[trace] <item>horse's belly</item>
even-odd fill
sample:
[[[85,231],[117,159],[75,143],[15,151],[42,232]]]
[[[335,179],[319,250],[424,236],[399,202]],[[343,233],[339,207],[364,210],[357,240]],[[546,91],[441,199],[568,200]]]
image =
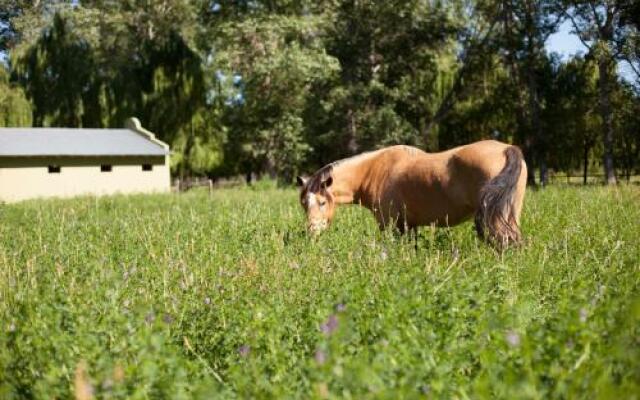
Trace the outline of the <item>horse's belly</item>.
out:
[[[465,208],[463,209],[457,209],[419,210],[411,215],[407,215],[407,220],[409,225],[416,226],[433,225],[441,227],[452,226],[459,224],[467,220],[472,216],[473,210]]]
[[[415,226],[434,225],[443,227],[446,226],[453,226],[468,220],[472,215],[474,210],[470,202],[459,196],[454,197],[448,196],[446,190],[428,190],[424,190],[406,197],[402,200],[406,207],[406,217],[408,225]]]

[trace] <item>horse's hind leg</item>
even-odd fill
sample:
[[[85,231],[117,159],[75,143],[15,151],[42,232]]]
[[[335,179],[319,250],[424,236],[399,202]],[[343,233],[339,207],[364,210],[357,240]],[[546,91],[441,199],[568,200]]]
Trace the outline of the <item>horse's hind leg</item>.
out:
[[[520,220],[524,199],[526,187],[527,179],[527,168],[525,163],[523,161],[522,166],[521,174],[518,181],[516,191],[514,194],[513,208],[512,213],[515,219],[517,226],[520,226]]]
[[[414,248],[417,253],[418,249],[418,238],[419,240],[418,228],[417,226],[413,226],[409,228],[410,230],[411,235],[414,241]]]

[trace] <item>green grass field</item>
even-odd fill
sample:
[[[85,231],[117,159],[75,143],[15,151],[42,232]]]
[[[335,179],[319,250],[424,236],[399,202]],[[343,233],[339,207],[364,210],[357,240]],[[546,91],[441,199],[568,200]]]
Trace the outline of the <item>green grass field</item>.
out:
[[[623,186],[618,188],[553,188],[527,194],[523,219],[524,246],[501,255],[477,240],[470,223],[451,229],[422,228],[417,253],[411,240],[378,231],[369,211],[355,207],[342,207],[331,230],[315,241],[304,236],[302,215],[295,190],[259,189],[227,189],[208,193],[39,201],[0,206],[0,398],[148,398],[524,398],[640,398],[640,187]]]

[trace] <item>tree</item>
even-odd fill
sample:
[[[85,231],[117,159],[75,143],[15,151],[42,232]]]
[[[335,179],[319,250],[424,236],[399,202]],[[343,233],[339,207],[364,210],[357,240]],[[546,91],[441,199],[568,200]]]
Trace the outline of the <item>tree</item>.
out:
[[[236,165],[232,168],[239,172],[266,172],[273,177],[279,176],[291,180],[310,148],[306,143],[304,113],[311,88],[331,79],[338,70],[337,60],[325,53],[321,38],[324,20],[315,16],[281,15],[263,16],[259,15],[221,24],[215,35],[217,55],[214,65],[226,79],[237,79],[238,89],[234,96],[225,100],[227,107],[227,121],[231,126],[227,151],[235,156]]]
[[[519,130],[523,136],[521,140],[523,144],[525,156],[530,166],[529,183],[534,184],[535,180],[532,166],[537,165],[540,171],[540,185],[545,185],[547,181],[547,155],[550,139],[544,134],[547,130],[542,121],[543,105],[542,93],[545,89],[544,69],[548,67],[549,61],[545,54],[544,46],[548,36],[556,31],[559,20],[558,16],[554,14],[555,4],[554,0],[544,1],[518,1],[504,0],[501,5],[501,29],[496,41],[515,86],[527,89],[518,92],[519,116]]]
[[[613,115],[611,104],[611,99],[615,76],[616,62],[623,53],[631,33],[620,24],[622,13],[621,2],[613,0],[581,0],[569,3],[570,8],[565,11],[565,15],[571,22],[582,42],[589,50],[589,54],[597,60],[599,75],[598,85],[599,91],[599,104],[602,123],[602,134],[604,149],[603,162],[606,184],[615,184],[617,180],[614,165],[614,157],[613,150],[615,137]]]
[[[550,132],[553,136],[553,151],[550,155],[554,166],[565,170],[568,174],[573,170],[582,167],[583,183],[586,184],[589,172],[590,159],[598,143],[597,71],[597,67],[592,59],[585,59],[577,57],[565,63],[558,65],[552,79],[552,89],[548,96],[549,100],[548,111],[546,118]],[[576,156],[581,153],[582,159]],[[582,149],[579,154],[578,149]]]
[[[31,125],[31,109],[30,104],[21,88],[10,83],[8,73],[4,67],[0,64],[0,126],[13,127],[27,127]]]
[[[33,102],[33,125],[42,126],[51,124],[55,126],[78,127],[83,126],[83,119],[87,120],[84,105],[99,101],[95,96],[97,92],[95,87],[97,83],[92,73],[96,67],[89,44],[74,32],[67,20],[60,14],[56,14],[50,27],[45,30],[43,34],[33,46],[29,47],[25,54],[19,58],[15,68],[14,73],[25,89],[27,95]]]
[[[440,96],[447,91],[455,71],[455,37],[459,28],[454,17],[455,6],[416,0],[409,1],[366,2],[353,0],[338,3],[329,13],[330,20],[326,50],[340,61],[340,81],[324,93],[324,106],[328,116],[322,129],[326,133],[320,138],[325,144],[322,148],[338,157],[352,154],[384,144],[400,143],[417,144],[432,150],[438,150],[437,136],[428,126]]]
[[[629,183],[632,174],[637,173],[640,166],[640,97],[636,88],[627,83],[622,83],[616,86],[612,99],[612,105],[614,110],[614,125],[617,132],[617,138],[614,149],[614,153],[617,160],[619,160],[619,167]]]
[[[636,91],[640,86],[640,2],[628,0],[630,1],[623,1],[621,5],[621,11],[620,24],[627,32],[627,38],[623,52],[623,57],[633,71],[636,79],[635,86]]]
[[[450,69],[452,73],[449,84],[439,90],[440,96],[434,102],[430,118],[425,131],[424,136],[427,141],[432,131],[437,129],[454,109],[457,103],[463,101],[481,93],[487,95],[486,90],[478,91],[474,84],[480,83],[486,89],[486,79],[489,68],[495,67],[493,56],[496,52],[495,46],[492,46],[500,16],[498,11],[500,6],[496,1],[461,2],[457,3],[456,19],[458,27],[456,34],[455,46],[458,56]],[[446,132],[450,134],[454,132]]]

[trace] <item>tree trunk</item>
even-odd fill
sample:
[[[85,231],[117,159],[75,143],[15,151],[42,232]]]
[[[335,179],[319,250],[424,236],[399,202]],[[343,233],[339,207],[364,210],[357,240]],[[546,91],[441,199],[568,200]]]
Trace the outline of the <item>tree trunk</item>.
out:
[[[538,97],[538,86],[536,80],[533,62],[534,55],[532,54],[527,66],[527,79],[529,94],[530,131],[533,136],[533,142],[536,149],[536,154],[540,170],[540,177],[539,181],[541,186],[543,187],[547,185],[548,171],[546,161],[546,142],[543,136],[542,127],[540,116],[540,105]]]
[[[547,185],[548,181],[548,170],[547,165],[545,159],[541,157],[539,161],[540,169],[539,181],[541,187],[545,187]]]
[[[348,139],[347,148],[351,155],[358,153],[357,134],[357,125],[356,121],[355,112],[350,107],[347,113],[348,133]]]
[[[615,174],[613,155],[613,139],[614,135],[613,118],[610,101],[610,61],[607,54],[601,54],[598,61],[599,77],[599,99],[600,111],[603,124],[603,140],[604,148],[603,163],[605,179],[606,184],[616,184],[617,180]]]
[[[43,125],[44,116],[39,113],[36,106],[34,106],[32,112],[32,126],[35,127],[42,127]]]
[[[628,184],[630,182],[631,170],[633,167],[632,148],[632,144],[629,137],[628,133],[625,129],[623,136],[622,135],[623,140],[623,144],[625,165],[624,172]]]
[[[423,139],[423,146],[425,151],[437,151],[434,147],[432,138],[436,135],[435,131],[440,121],[434,118],[427,124],[425,130],[424,128],[422,133]]]
[[[588,160],[590,147],[588,143],[585,141],[583,149],[583,185],[587,185],[588,164]]]
[[[538,43],[538,29],[535,23],[535,6],[529,2],[525,2],[525,6],[526,12],[524,21],[524,25],[526,41],[526,57],[524,66],[526,77],[526,83],[528,91],[528,110],[529,118],[528,123],[529,127],[528,131],[533,137],[533,144],[540,171],[539,180],[541,187],[547,186],[548,172],[546,160],[547,152],[546,139],[542,128],[541,113],[541,108],[539,96],[539,89],[536,74],[536,64],[539,58],[540,50]]]
[[[533,144],[530,135],[526,135],[523,139],[522,150],[525,162],[527,166],[527,186],[536,187],[535,163]],[[517,126],[522,128],[523,124],[521,121],[523,118],[519,117],[519,111],[516,117],[518,121]]]
[[[189,133],[185,144],[184,155],[183,159],[181,163],[181,171],[180,173],[182,181],[185,177],[185,174],[187,174],[191,177],[193,177],[193,171],[191,167],[191,151],[194,145],[195,137],[193,126],[193,119],[189,126]]]
[[[267,157],[264,168],[270,179],[274,180],[277,179],[277,168],[276,163],[271,157]]]

